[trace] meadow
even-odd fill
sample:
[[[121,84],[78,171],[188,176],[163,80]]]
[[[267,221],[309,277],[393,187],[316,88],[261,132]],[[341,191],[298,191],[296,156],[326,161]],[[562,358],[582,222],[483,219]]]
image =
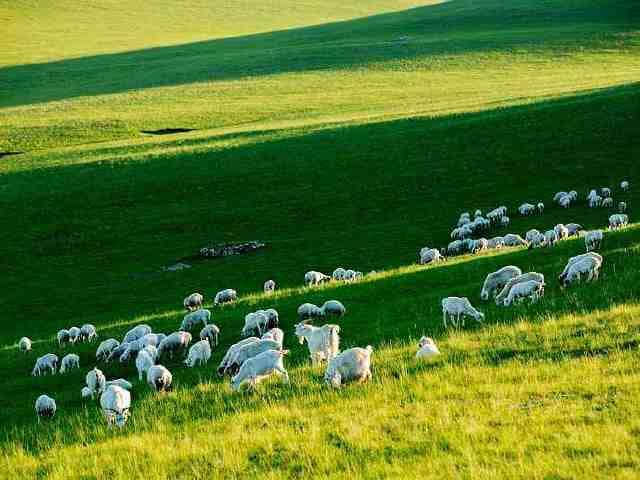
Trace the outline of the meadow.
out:
[[[0,478],[435,478],[636,478],[638,470],[640,419],[638,376],[640,231],[637,226],[605,234],[603,271],[599,283],[560,290],[556,278],[569,257],[585,250],[580,238],[543,250],[512,249],[452,259],[437,267],[414,265],[422,246],[445,246],[460,211],[509,206],[512,223],[502,234],[576,221],[588,228],[605,228],[611,210],[587,208],[584,199],[589,189],[612,186],[615,203],[624,199],[634,222],[640,157],[640,7],[628,0],[492,0],[323,2],[180,2],[153,0],[126,10],[120,1],[66,2],[0,2],[0,25],[9,33],[0,46],[0,152],[23,152],[0,157],[1,292],[0,387]],[[84,376],[95,363],[95,344],[73,347],[81,358],[81,371],[62,376],[30,377],[35,356],[60,350],[53,340],[58,329],[93,322],[101,339],[117,336],[141,321],[164,333],[177,330],[183,315],[181,300],[192,291],[203,291],[208,304],[220,288],[238,289],[239,303],[211,310],[222,340],[208,366],[186,370],[178,361],[166,364],[174,372],[175,391],[159,397],[134,380],[132,418],[122,431],[108,430],[96,406],[79,398]],[[291,332],[298,304],[340,299],[349,311],[340,322],[343,347],[374,345],[371,383],[330,392]],[[268,381],[252,394],[234,394],[214,370],[227,347],[239,339],[244,314],[268,306],[281,312],[291,385]],[[486,274],[509,263],[546,274],[548,286],[542,302],[507,309],[480,302],[479,291]],[[469,322],[463,331],[444,331],[439,299],[449,295],[466,296],[487,315],[485,326]],[[301,288],[303,274],[312,269],[329,272],[338,266],[377,271],[358,284]],[[255,254],[212,260],[192,259],[203,245],[257,239],[268,245]],[[45,391],[56,398],[59,414],[51,421],[37,425],[32,402]],[[443,354],[430,364],[414,361],[417,340],[424,334],[434,337]],[[581,202],[565,211],[551,203],[556,190],[578,190]],[[524,201],[547,204],[544,215],[519,218],[514,209]],[[134,366],[99,365],[109,377],[136,378]],[[34,352],[20,355],[15,344],[23,334],[34,339]],[[259,292],[267,278],[275,278],[281,289],[270,298]],[[169,273],[162,268],[186,258],[193,268]],[[182,127],[186,132],[161,136],[142,132]],[[629,193],[617,188],[622,178],[632,182]]]

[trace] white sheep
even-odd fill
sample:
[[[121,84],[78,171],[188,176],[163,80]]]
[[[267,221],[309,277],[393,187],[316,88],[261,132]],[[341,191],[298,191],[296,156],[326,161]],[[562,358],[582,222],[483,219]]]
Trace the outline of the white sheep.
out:
[[[289,383],[289,376],[283,364],[283,357],[290,351],[278,349],[270,349],[244,361],[238,372],[232,379],[231,386],[234,391],[239,391],[243,382],[248,382],[251,388],[255,388],[258,382],[274,373],[278,373],[282,378],[285,383]]]
[[[489,244],[487,239],[485,238],[480,238],[478,239],[473,241],[473,243],[471,247],[470,248],[470,252],[473,253],[480,253],[480,252],[488,249],[489,248]]]
[[[544,295],[544,284],[534,280],[528,280],[530,281],[521,282],[513,286],[509,291],[508,295],[503,301],[504,306],[510,306],[515,300],[519,299],[530,298],[532,304]]]
[[[200,324],[204,327],[210,322],[211,316],[211,312],[206,309],[198,309],[200,310],[193,311],[185,315],[181,324],[180,330],[185,331],[191,331]]]
[[[544,234],[544,245],[547,247],[553,247],[557,242],[558,238],[555,230],[553,229],[549,229],[551,230],[547,230]]]
[[[102,371],[94,367],[95,368],[88,372],[85,378],[86,384],[93,394],[100,393],[104,391],[106,384],[106,379]]]
[[[128,331],[125,335],[123,339],[122,344],[136,341],[148,334],[153,332],[152,331],[151,327],[145,324],[141,324],[134,327]]]
[[[322,316],[326,317],[327,316],[333,316],[342,317],[346,313],[346,309],[344,305],[340,301],[334,300],[328,300],[319,308],[322,312]]]
[[[554,228],[554,230],[556,234],[557,240],[561,240],[569,237],[569,232],[567,228],[564,224],[557,224]]]
[[[566,225],[566,227],[568,231],[568,236],[570,237],[579,235],[582,230],[584,230],[583,226],[579,224],[575,223],[570,223]]]
[[[57,408],[56,403],[54,399],[44,394],[39,396],[36,400],[35,405],[35,409],[37,417],[39,423],[41,417],[51,418],[55,415]]]
[[[200,332],[200,340],[208,340],[212,348],[216,347],[218,344],[218,339],[220,330],[217,326],[213,324],[209,324],[203,328]]]
[[[161,341],[160,345],[158,346],[157,357],[161,358],[164,354],[169,353],[170,358],[173,358],[173,354],[182,350],[186,353],[188,347],[192,339],[192,335],[188,332],[179,331],[171,334]]]
[[[185,309],[189,311],[193,311],[201,308],[204,302],[204,298],[202,294],[196,292],[189,295],[183,301],[183,305]]]
[[[264,311],[259,310],[259,311],[249,313],[245,317],[245,322],[241,333],[243,336],[247,336],[256,331],[262,336],[262,332],[267,330],[268,318]]]
[[[544,285],[545,283],[545,279],[543,274],[536,272],[528,272],[513,278],[507,282],[500,292],[495,298],[495,303],[499,306],[504,305],[504,300],[508,295],[511,289],[516,285],[527,281],[534,280]]]
[[[479,209],[477,209],[474,213],[474,218],[477,218],[482,216],[482,211]]]
[[[255,356],[269,349],[279,349],[280,347],[279,343],[274,340],[257,340],[259,341],[246,344],[237,349],[233,357],[229,361],[223,373],[232,375],[238,372],[239,369],[246,360]]]
[[[146,373],[155,363],[155,361],[151,354],[145,349],[138,352],[135,363],[138,374],[139,380],[142,381],[145,377]]]
[[[603,257],[599,254],[593,251],[571,257],[568,261],[565,267],[558,277],[559,282],[562,284],[569,271],[570,267],[574,264],[587,257],[590,257],[601,264],[603,263]]]
[[[96,354],[96,361],[105,361],[112,351],[120,345],[119,341],[113,338],[110,338],[100,343],[97,349]]]
[[[154,361],[154,362],[157,360],[158,356],[157,348],[153,345],[149,344],[142,348],[140,351],[146,351],[151,357]]]
[[[218,292],[217,292],[214,298],[214,304],[219,305],[233,302],[237,300],[237,294],[236,290],[232,289],[224,289]]]
[[[526,246],[527,242],[519,235],[515,234],[508,234],[504,236],[504,242],[505,246],[513,247],[516,246]]]
[[[589,197],[588,206],[591,208],[593,208],[601,206],[602,202],[602,197],[596,194],[594,197],[590,198]]]
[[[595,231],[590,231],[586,233],[585,239],[585,243],[586,251],[589,252],[593,250],[600,249],[602,244],[603,236],[603,232],[600,230],[593,230]]]
[[[126,363],[130,361],[135,359],[139,351],[144,348],[139,341],[134,341],[127,343],[127,347],[124,352],[120,355],[119,360],[120,363]]]
[[[93,393],[89,387],[85,386],[81,389],[81,393],[82,399],[94,398],[93,397]]]
[[[503,288],[509,280],[522,274],[521,269],[516,266],[509,265],[487,275],[481,291],[481,300],[488,300],[490,296]]]
[[[105,388],[108,388],[110,386],[117,386],[126,390],[131,390],[133,387],[132,383],[122,378],[117,379],[110,380],[105,382]]]
[[[282,347],[284,336],[284,332],[279,328],[273,328],[263,334],[261,338],[263,340],[273,340],[275,341]]]
[[[539,230],[535,229],[530,229],[532,230],[527,231],[525,235],[525,240],[528,244],[529,243],[535,238],[539,236],[540,234]]]
[[[456,328],[460,325],[460,321],[462,318],[462,326],[464,326],[464,320],[465,316],[470,316],[480,323],[483,323],[484,318],[484,314],[474,308],[466,297],[448,297],[443,299],[442,300],[443,322],[445,330],[447,327],[447,316]]]
[[[264,293],[271,293],[275,291],[277,286],[275,281],[271,279],[264,282],[263,289]]]
[[[62,348],[66,346],[70,341],[70,339],[69,330],[65,329],[62,329],[57,332],[57,339],[59,347]]]
[[[167,368],[162,365],[152,365],[147,372],[147,382],[150,387],[159,392],[166,392],[172,390],[172,374]]]
[[[320,272],[316,271],[308,271],[304,276],[304,284],[307,286],[313,286],[325,283],[331,280],[332,278]]]
[[[145,335],[138,340],[137,341],[140,347],[144,348],[150,346],[158,347],[164,338],[166,338],[166,335],[162,333],[150,333]]]
[[[333,271],[331,276],[334,281],[343,281],[345,278],[346,271],[343,267],[338,267]]]
[[[120,428],[124,427],[130,415],[129,411],[131,404],[131,395],[129,391],[116,385],[111,385],[100,395],[100,403],[103,414],[107,422],[109,429],[114,424]]]
[[[500,218],[500,225],[505,228],[509,226],[510,222],[510,218],[507,216],[505,215]]]
[[[91,342],[97,338],[97,332],[95,326],[91,324],[83,324],[80,329],[80,340],[84,342]]]
[[[454,241],[450,242],[447,247],[447,254],[450,255],[456,255],[460,253],[462,248],[462,243],[459,239]]]
[[[569,207],[571,204],[571,197],[567,195],[561,197],[558,202],[559,206],[563,208],[569,208]]]
[[[536,206],[536,209],[539,214],[542,214],[544,211],[545,206],[543,202],[538,202]]]
[[[613,208],[613,198],[609,197],[605,197],[607,198],[604,198],[601,204],[601,207],[606,208]]]
[[[420,340],[418,344],[418,350],[416,354],[416,358],[423,359],[427,359],[432,358],[440,354],[440,352],[434,341],[429,337],[423,336]]]
[[[60,366],[60,371],[59,369],[60,374],[63,374],[74,368],[80,368],[79,361],[79,355],[71,353],[64,356],[61,361]]]
[[[433,248],[424,247],[419,254],[419,264],[424,265],[430,263],[436,263],[442,261],[443,257],[437,249]]]
[[[32,347],[32,341],[27,337],[23,337],[19,340],[18,344],[18,348],[21,352],[26,353],[30,351]]]
[[[555,202],[559,202],[559,200],[563,197],[568,195],[568,192],[563,191],[559,191],[561,192],[558,192],[554,195],[553,200]]]
[[[488,248],[491,249],[499,249],[503,247],[504,245],[504,237],[500,236],[498,236],[492,238],[488,240]]]
[[[527,203],[524,203],[518,207],[518,211],[520,215],[525,216],[533,214],[535,210],[535,206],[531,204]]]
[[[626,202],[622,201],[618,203],[618,209],[620,213],[624,213],[627,209],[627,205]]]
[[[80,341],[80,328],[74,326],[69,329],[69,341],[71,344],[75,344],[79,339]]]
[[[53,375],[55,375],[57,369],[58,363],[58,356],[52,353],[49,353],[37,358],[35,365],[32,371],[32,376],[38,376],[46,374],[48,370]]]
[[[304,303],[298,307],[297,311],[298,319],[302,320],[314,318],[319,318],[323,316],[323,312],[321,308],[313,304],[309,303]]]
[[[260,339],[256,337],[249,337],[238,342],[230,346],[225,355],[221,361],[217,369],[218,376],[223,376],[230,362],[233,358],[239,349],[245,345],[252,343],[258,342]]]
[[[601,190],[601,195],[603,198],[607,198],[611,196],[611,189],[607,187],[602,187]]]
[[[629,182],[625,180],[624,180],[620,183],[620,187],[623,191],[627,191],[629,188]]]
[[[109,363],[117,359],[119,360],[123,353],[124,353],[129,349],[130,343],[137,343],[137,341],[132,342],[125,342],[118,344],[115,348],[111,349],[106,358],[106,363]]]
[[[305,339],[307,342],[311,359],[314,366],[323,361],[330,361],[339,351],[339,337],[340,327],[337,325],[327,324],[320,327],[316,327],[305,323],[299,323],[294,325],[295,333],[299,340],[300,344],[303,344]]]
[[[580,282],[583,275],[587,275],[587,280],[588,282],[597,280],[599,276],[599,270],[602,264],[603,263],[594,257],[585,257],[575,262],[569,266],[566,276],[562,279],[562,286],[566,287],[575,281]]]
[[[365,348],[354,347],[343,352],[332,358],[327,367],[325,374],[325,383],[335,388],[339,388],[344,382],[356,381],[360,383],[365,382],[371,378],[371,355],[374,348],[370,345]]]
[[[609,217],[609,230],[616,230],[625,227],[628,223],[628,215],[624,214],[614,214]]]
[[[546,236],[539,232],[530,240],[528,248],[530,249],[543,247],[545,246],[545,242]]]
[[[197,364],[201,365],[205,365],[209,360],[211,356],[211,346],[208,340],[200,340],[192,345],[189,350],[188,355],[184,362],[189,368],[193,367]]]

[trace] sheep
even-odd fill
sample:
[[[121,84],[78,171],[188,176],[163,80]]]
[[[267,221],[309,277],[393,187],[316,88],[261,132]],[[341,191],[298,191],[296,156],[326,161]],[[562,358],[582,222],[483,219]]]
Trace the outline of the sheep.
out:
[[[531,204],[527,203],[524,203],[518,207],[518,212],[523,216],[527,216],[533,214],[535,210],[535,206]]]
[[[238,342],[230,346],[225,355],[221,361],[217,369],[218,376],[223,376],[230,362],[240,348],[251,343],[257,343],[260,339],[256,337],[249,337]]]
[[[522,274],[521,269],[513,265],[509,265],[487,275],[481,291],[481,299],[487,301],[490,296],[504,287],[509,280]]]
[[[462,317],[462,326],[464,326],[464,316],[470,316],[480,323],[483,323],[485,315],[474,308],[466,297],[449,297],[442,299],[443,322],[445,330],[447,327],[447,316],[457,329],[460,320]]]
[[[134,327],[127,332],[122,340],[122,344],[131,342],[136,341],[148,334],[153,332],[152,331],[151,327],[145,324],[141,324]]]
[[[333,271],[331,276],[334,281],[343,281],[345,278],[346,271],[343,267],[338,267]]]
[[[118,345],[109,352],[106,358],[106,363],[110,363],[112,361],[116,359],[120,359],[121,355],[127,351],[129,347],[129,344],[134,342],[123,342]]]
[[[574,223],[570,223],[566,225],[566,227],[568,231],[568,236],[570,237],[579,235],[579,234],[584,228],[580,224]]]
[[[533,237],[529,243],[528,249],[539,248],[545,246],[545,237],[542,233],[538,232],[536,236]]]
[[[232,289],[225,289],[216,293],[214,299],[214,303],[216,306],[222,304],[231,303],[237,300],[237,294],[236,290]]]
[[[587,275],[587,280],[588,282],[597,280],[599,276],[599,270],[602,264],[601,261],[594,257],[585,257],[570,265],[567,272],[561,283],[562,288],[566,287],[575,281],[580,282],[582,275]]]
[[[623,191],[627,191],[629,188],[629,182],[625,180],[624,180],[620,183],[620,187]]]
[[[463,225],[462,227],[458,227],[454,229],[451,233],[451,239],[456,239],[460,240],[471,237],[473,233],[473,230],[468,226],[470,225]]]
[[[94,367],[95,368],[88,372],[85,378],[86,385],[90,389],[93,394],[100,393],[104,391],[106,384],[106,379],[102,371]]]
[[[154,361],[155,362],[158,356],[157,348],[153,345],[149,344],[142,348],[140,351],[146,351],[151,357]]]
[[[554,195],[553,200],[555,202],[559,202],[559,200],[563,197],[568,196],[568,192],[563,191],[559,191],[561,192],[558,192]]]
[[[549,247],[553,247],[556,243],[558,238],[555,230],[553,229],[549,229],[551,230],[547,230],[544,234],[544,246]]]
[[[167,368],[162,365],[152,365],[147,372],[147,382],[150,387],[155,390],[159,392],[166,392],[172,390],[172,374]]]
[[[297,311],[298,319],[303,320],[313,318],[318,318],[323,316],[323,312],[321,308],[313,304],[309,303],[304,303],[298,307]]]
[[[26,353],[30,351],[32,347],[32,341],[27,337],[23,337],[19,340],[18,344],[18,348],[21,352]]]
[[[430,337],[423,336],[420,340],[418,344],[418,350],[416,354],[416,358],[421,359],[427,359],[432,358],[441,354],[435,343]]]
[[[459,240],[455,240],[450,243],[447,247],[447,254],[450,255],[456,255],[460,253],[462,246],[462,242]]]
[[[122,378],[106,381],[105,386],[106,389],[110,386],[117,386],[126,390],[130,390],[134,387],[133,386],[130,382]]]
[[[160,344],[165,337],[166,339],[166,335],[162,333],[150,333],[145,335],[138,340],[137,341],[140,347],[144,348],[148,346],[153,346],[157,348]]]
[[[93,398],[93,393],[89,387],[85,386],[81,389],[81,395],[82,399]]]
[[[239,391],[243,382],[248,382],[251,388],[255,388],[258,382],[276,372],[282,377],[284,383],[289,383],[289,376],[283,364],[283,357],[289,353],[289,350],[275,349],[270,349],[251,358],[244,362],[236,375],[232,378],[231,385],[233,391]]]
[[[482,211],[478,209],[474,212],[474,218],[477,218],[482,216]]]
[[[525,235],[525,240],[528,244],[529,243],[533,240],[532,239],[540,235],[540,232],[536,229],[532,229],[528,231],[527,231]]]
[[[561,197],[558,202],[559,206],[563,208],[569,208],[569,207],[571,203],[571,197],[567,196],[569,195],[564,195],[566,196]]]
[[[322,312],[322,316],[327,316],[331,315],[341,317],[346,313],[346,309],[343,304],[339,301],[335,300],[330,300],[325,302],[320,309]]]
[[[62,329],[57,332],[57,339],[59,347],[62,348],[66,346],[70,341],[70,337],[69,332],[67,329]]]
[[[201,323],[203,327],[207,325],[211,318],[211,312],[206,309],[198,309],[200,310],[193,311],[184,316],[183,320],[180,327],[180,330],[185,331],[191,331]]]
[[[241,333],[244,336],[249,336],[252,332],[257,331],[260,336],[262,334],[263,330],[267,330],[268,319],[264,311],[258,311],[247,314],[245,317],[245,323]]]
[[[543,202],[538,202],[536,206],[536,209],[539,214],[543,214],[544,210],[545,207]]]
[[[556,234],[557,240],[561,240],[569,237],[569,232],[567,228],[564,224],[557,224],[554,228],[554,230]]]
[[[146,373],[155,363],[155,361],[151,354],[145,349],[138,352],[135,363],[137,372],[138,372],[139,381],[142,381]]]
[[[120,345],[119,341],[113,338],[110,338],[100,343],[96,352],[96,361],[105,361],[112,351]]]
[[[193,311],[201,308],[204,302],[204,298],[202,294],[196,292],[191,294],[184,299],[183,304],[184,308],[188,311]]]
[[[352,269],[348,269],[345,271],[344,280],[344,281],[351,282],[355,280],[356,275],[356,271]]]
[[[263,289],[264,293],[269,294],[274,292],[275,291],[277,286],[275,281],[271,279],[266,281],[265,281],[263,285]]]
[[[607,198],[604,198],[601,204],[601,207],[606,208],[613,208],[613,198],[609,197],[605,197]]]
[[[57,408],[56,403],[54,399],[44,394],[39,396],[36,400],[35,405],[35,410],[39,424],[41,417],[51,418],[55,415]]]
[[[509,280],[495,298],[495,302],[497,306],[504,305],[504,300],[508,295],[511,289],[516,285],[530,280],[534,280],[544,285],[545,283],[545,279],[543,274],[535,272],[528,272],[513,278]]]
[[[467,212],[463,212],[460,216],[458,221],[457,226],[460,227],[465,224],[470,223],[470,214]]]
[[[70,353],[63,357],[61,361],[60,371],[59,369],[60,374],[63,374],[70,370],[74,368],[80,368],[79,361],[79,355]]]
[[[480,252],[488,249],[489,244],[487,239],[485,238],[480,238],[476,240],[474,240],[472,245],[470,249],[471,253],[480,253]]]
[[[591,208],[599,207],[602,203],[602,197],[596,194],[596,195],[588,200],[588,206]]]
[[[313,286],[321,284],[330,281],[331,277],[328,276],[320,272],[316,271],[308,271],[304,276],[304,284],[307,286]]]
[[[419,254],[419,264],[424,265],[430,263],[436,263],[442,261],[443,257],[437,249],[433,248],[424,247]]]
[[[232,375],[238,372],[239,369],[246,360],[255,356],[269,349],[279,349],[280,347],[279,343],[274,340],[259,340],[256,342],[249,343],[238,348],[235,352],[233,356],[229,361],[223,373],[228,373]]]
[[[586,233],[585,239],[585,243],[586,251],[589,252],[600,248],[603,238],[603,232],[600,230],[593,230],[595,231],[590,231]]]
[[[282,347],[284,335],[284,332],[279,328],[273,328],[263,334],[261,338],[263,340],[273,340],[275,341]]]
[[[504,306],[510,306],[515,299],[519,299],[530,298],[532,304],[539,298],[544,295],[544,284],[534,280],[528,280],[530,281],[521,282],[513,286],[509,291],[508,295],[503,301]]]
[[[169,353],[170,358],[173,358],[174,353],[183,350],[185,353],[192,339],[192,335],[188,332],[178,331],[167,336],[159,345],[157,355],[160,359],[164,354]]]
[[[326,324],[321,327],[317,327],[304,323],[299,323],[294,325],[295,333],[302,345],[306,339],[308,345],[311,361],[314,366],[323,361],[330,361],[339,351],[339,336],[340,328],[338,325]]]
[[[58,356],[52,353],[49,353],[37,358],[35,365],[32,371],[32,376],[38,376],[46,374],[48,370],[53,375],[55,375],[57,369],[58,361]]]
[[[91,342],[97,338],[97,332],[95,326],[91,324],[84,324],[80,329],[80,340],[84,342]]]
[[[527,242],[520,236],[516,234],[508,234],[504,236],[504,242],[505,246],[513,247],[514,246],[526,246]]]
[[[109,429],[114,424],[120,428],[124,427],[130,415],[129,411],[131,404],[131,395],[128,390],[116,385],[111,385],[100,395],[100,405]]]
[[[361,383],[365,382],[371,378],[371,355],[373,351],[373,347],[369,345],[365,349],[356,347],[346,350],[333,358],[328,365],[324,377],[325,383],[334,388],[340,388],[343,382],[354,381]]]
[[[592,188],[586,198],[590,202],[595,199],[598,195],[596,190]]]
[[[607,187],[602,187],[601,190],[601,195],[603,198],[607,198],[611,196],[611,189]]]
[[[120,355],[119,360],[120,363],[126,363],[133,359],[137,356],[138,352],[144,348],[139,341],[128,342],[126,350]]]
[[[74,344],[80,339],[80,328],[74,326],[69,329],[69,343]]]
[[[590,257],[601,264],[604,258],[599,254],[595,252],[591,251],[584,254],[582,254],[572,257],[568,260],[567,264],[561,273],[558,277],[559,282],[562,284],[564,280],[567,275],[569,270],[572,265],[587,257]]]
[[[197,364],[201,365],[205,365],[209,360],[211,356],[211,346],[208,340],[200,340],[192,345],[189,350],[188,355],[184,362],[184,364],[191,368]]]
[[[627,206],[626,202],[622,201],[618,203],[618,210],[620,213],[624,213],[626,211],[627,207]]]
[[[492,238],[488,240],[488,248],[491,249],[499,249],[503,247],[504,245],[504,237],[498,236]]]
[[[628,215],[624,214],[614,214],[609,217],[609,230],[616,230],[625,227],[628,223]]]
[[[208,340],[212,348],[216,347],[218,344],[218,339],[220,330],[217,326],[213,324],[209,324],[203,328],[200,332],[200,340]]]

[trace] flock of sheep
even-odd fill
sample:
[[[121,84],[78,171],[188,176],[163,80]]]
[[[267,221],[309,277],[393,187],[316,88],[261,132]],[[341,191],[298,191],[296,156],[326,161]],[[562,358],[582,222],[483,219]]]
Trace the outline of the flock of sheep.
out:
[[[102,341],[96,351],[96,362],[135,362],[139,381],[145,380],[153,390],[163,393],[172,389],[173,374],[159,362],[164,358],[181,354],[187,367],[207,364],[214,348],[218,346],[219,328],[211,322],[211,311],[203,308],[204,296],[195,292],[183,300],[183,305],[187,312],[178,330],[168,335],[153,332],[149,325],[138,325],[128,331],[120,341],[112,337]],[[525,238],[512,234],[491,238],[470,238],[492,228],[508,226],[507,207],[501,206],[484,215],[477,209],[472,220],[469,212],[462,213],[451,235],[453,241],[445,248],[440,249],[425,247],[419,251],[419,264],[425,264],[443,261],[446,254],[475,253],[488,249],[506,246],[551,247],[564,238],[581,235],[585,238],[586,253],[570,258],[559,279],[563,288],[574,282],[597,280],[603,259],[595,250],[602,246],[603,232],[599,230],[587,232],[578,224],[559,224],[543,233],[534,229],[527,232]],[[246,315],[241,333],[244,338],[229,347],[216,371],[220,377],[231,376],[231,389],[238,392],[244,384],[252,389],[263,379],[277,373],[287,384],[290,379],[282,361],[289,351],[283,349],[284,332],[279,328],[279,313],[274,309],[256,310]],[[310,321],[343,316],[346,312],[344,305],[336,300],[330,300],[319,306],[308,303],[301,304],[297,311],[299,322],[293,326],[300,343],[307,342],[311,361],[314,366],[326,361],[325,382],[335,388],[348,381],[366,382],[371,376],[371,346],[353,348],[340,352],[340,328],[337,324],[312,325]],[[487,275],[480,293],[481,300],[486,301],[493,297],[497,305],[508,306],[526,299],[534,302],[544,295],[545,275],[535,272],[522,272],[517,266],[509,265]],[[81,394],[85,399],[98,397],[102,411],[108,425],[124,426],[129,418],[132,384],[124,379],[107,380],[103,372],[95,366],[86,375]],[[465,317],[471,317],[482,324],[485,315],[475,308],[467,297],[446,297],[441,302],[445,329],[448,321],[457,328],[464,325]],[[362,272],[338,267],[330,276],[316,271],[308,271],[304,277],[305,286],[313,286],[332,281],[351,282],[363,278]],[[86,325],[60,330],[57,335],[58,347],[63,348],[81,342],[93,342],[98,338],[94,325]],[[37,358],[31,375],[55,374],[58,370],[58,355],[49,353]],[[36,399],[35,408],[38,418],[54,416],[57,408],[54,399],[45,394]],[[602,188],[599,194],[592,189],[587,196],[589,207],[612,207],[610,188]],[[434,341],[426,336],[419,340],[417,358],[429,358],[440,353]],[[81,367],[78,354],[70,353],[61,358],[59,373],[63,374]],[[619,202],[620,213],[609,216],[609,229],[617,229],[627,225],[626,203]],[[237,301],[237,291],[225,288],[215,295],[213,302],[215,306]],[[578,199],[577,192],[557,192],[553,199],[560,207],[567,208]],[[517,209],[520,216],[544,212],[544,203],[524,203]],[[29,352],[32,346],[30,339],[23,337],[18,344],[20,351]],[[264,293],[271,293],[277,288],[274,280],[264,282]],[[193,334],[199,330],[199,341],[192,344]],[[629,187],[629,182],[623,181],[620,186],[625,192]]]

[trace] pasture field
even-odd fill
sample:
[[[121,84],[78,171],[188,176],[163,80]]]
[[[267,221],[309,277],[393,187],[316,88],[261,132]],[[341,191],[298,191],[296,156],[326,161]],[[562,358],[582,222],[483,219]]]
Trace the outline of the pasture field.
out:
[[[460,212],[508,205],[512,225],[487,236],[577,222],[588,228],[605,228],[611,209],[588,209],[584,199],[589,189],[612,186],[615,203],[625,200],[633,223],[640,200],[640,5],[630,0],[495,0],[315,2],[185,1],[152,0],[132,6],[119,1],[0,2],[0,24],[8,34],[0,45],[0,150],[0,154],[1,314],[0,345],[0,478],[537,478],[637,478],[640,467],[640,351],[640,230],[637,225],[605,235],[600,281],[560,290],[556,278],[569,257],[585,251],[582,239],[564,241],[552,249],[510,249],[454,258],[436,267],[414,265],[421,246],[445,246]],[[65,375],[30,377],[36,355],[61,353],[54,340],[58,329],[93,322],[101,339],[116,337],[142,321],[167,334],[180,326],[183,297],[201,290],[222,336],[208,366],[188,369],[177,361],[166,364],[174,373],[175,391],[158,397],[137,380],[134,365],[99,365],[108,376],[132,379],[132,418],[120,432],[107,429],[96,404],[79,398],[84,376],[95,364],[95,343],[69,347],[81,357],[81,370]],[[342,348],[373,345],[373,381],[330,392],[292,332],[298,304],[340,299],[349,311],[340,319]],[[269,379],[253,393],[234,394],[214,370],[227,347],[239,339],[244,314],[268,306],[280,311],[291,385]],[[546,295],[539,303],[506,309],[479,300],[480,288],[486,274],[508,264],[546,274]],[[466,296],[487,315],[484,326],[471,321],[460,331],[443,330],[440,299],[449,295]],[[338,266],[378,272],[355,284],[301,288],[306,270],[331,271]],[[259,253],[214,260],[192,259],[203,245],[256,239],[268,243]],[[55,397],[59,411],[53,420],[37,424],[32,405],[41,392]],[[443,354],[429,364],[414,361],[417,340],[424,334],[434,338]],[[211,308],[213,294],[223,288],[236,288],[241,299],[231,307]],[[578,190],[579,204],[563,210],[551,202],[556,190]],[[515,208],[524,202],[547,204],[543,215],[519,217]],[[267,278],[275,278],[281,290],[268,298],[259,292]],[[33,352],[20,355],[15,344],[24,334],[34,340]],[[191,269],[167,273],[163,268],[183,259]],[[169,136],[143,133],[168,128],[190,130]],[[618,189],[623,178],[632,182],[628,193]]]

